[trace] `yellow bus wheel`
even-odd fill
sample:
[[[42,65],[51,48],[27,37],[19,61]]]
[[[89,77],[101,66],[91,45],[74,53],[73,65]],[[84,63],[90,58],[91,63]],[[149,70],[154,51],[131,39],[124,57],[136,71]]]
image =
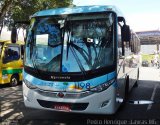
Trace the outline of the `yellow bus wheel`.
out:
[[[10,80],[10,84],[11,86],[15,86],[18,85],[19,81],[19,79],[17,75],[12,75]]]

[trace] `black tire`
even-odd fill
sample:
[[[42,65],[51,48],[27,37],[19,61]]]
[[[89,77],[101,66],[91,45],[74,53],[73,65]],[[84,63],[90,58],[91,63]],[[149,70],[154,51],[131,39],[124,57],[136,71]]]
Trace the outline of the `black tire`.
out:
[[[12,75],[10,81],[10,86],[13,86],[11,87],[16,86],[17,86],[19,82],[19,78],[18,75]]]
[[[129,76],[127,74],[126,79],[125,90],[124,101],[125,103],[128,99],[129,94],[128,96],[129,93]]]

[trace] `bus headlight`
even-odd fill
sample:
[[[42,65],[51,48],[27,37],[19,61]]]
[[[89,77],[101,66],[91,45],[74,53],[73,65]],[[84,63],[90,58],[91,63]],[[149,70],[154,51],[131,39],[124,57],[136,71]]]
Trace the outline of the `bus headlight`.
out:
[[[23,83],[29,88],[32,89],[36,89],[37,87],[28,81],[29,80],[23,79]]]
[[[112,79],[107,82],[99,85],[95,87],[90,89],[91,92],[101,92],[105,90],[111,86],[115,81],[115,79]]]

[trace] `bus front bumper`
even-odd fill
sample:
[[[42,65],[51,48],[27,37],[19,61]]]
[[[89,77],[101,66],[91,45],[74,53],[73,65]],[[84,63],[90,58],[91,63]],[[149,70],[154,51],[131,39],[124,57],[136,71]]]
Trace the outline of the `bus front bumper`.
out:
[[[94,93],[85,97],[79,98],[65,98],[65,95],[63,98],[57,97],[52,96],[52,94],[48,94],[48,96],[45,95],[40,93],[35,89],[29,89],[23,82],[23,94],[25,106],[28,107],[41,109],[57,111],[71,112],[80,113],[102,114],[113,114],[115,113],[117,109],[116,98],[116,90],[114,86],[110,86],[107,90],[97,93]]]

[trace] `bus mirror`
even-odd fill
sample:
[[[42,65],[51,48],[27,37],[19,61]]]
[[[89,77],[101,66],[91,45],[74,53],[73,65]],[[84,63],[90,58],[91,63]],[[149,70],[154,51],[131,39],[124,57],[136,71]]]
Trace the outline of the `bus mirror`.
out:
[[[16,43],[17,39],[17,30],[15,26],[12,28],[11,35],[11,41],[12,43]]]
[[[121,33],[122,41],[129,42],[130,42],[131,35],[130,31],[130,27],[127,25],[123,25],[121,29]]]

